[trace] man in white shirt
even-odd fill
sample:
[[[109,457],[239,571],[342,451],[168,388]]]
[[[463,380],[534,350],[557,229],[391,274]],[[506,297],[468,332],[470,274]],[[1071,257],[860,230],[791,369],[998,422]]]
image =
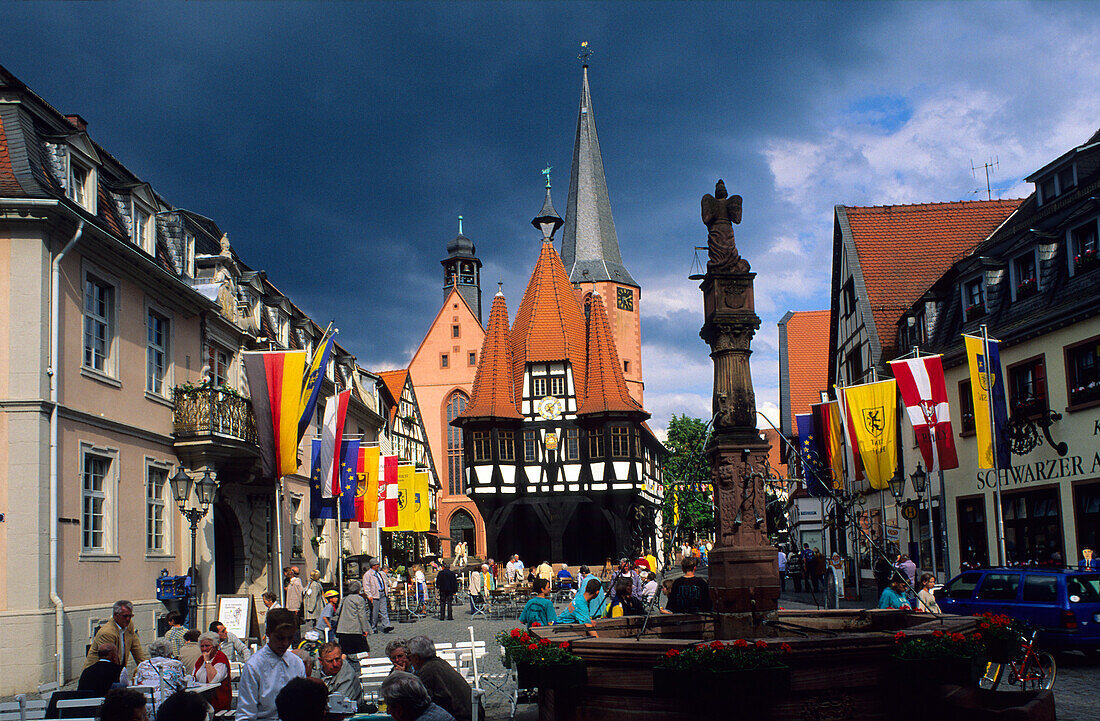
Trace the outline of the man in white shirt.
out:
[[[787,555],[780,546],[776,546],[778,554],[778,568],[781,587],[781,593],[785,591],[785,587],[787,564]]]
[[[276,698],[285,685],[293,678],[306,676],[305,664],[297,655],[288,652],[298,627],[295,615],[286,609],[270,609],[267,614],[266,623],[267,644],[251,657],[242,668],[238,691],[238,702],[235,718],[239,721],[271,721],[279,718],[276,706]]]

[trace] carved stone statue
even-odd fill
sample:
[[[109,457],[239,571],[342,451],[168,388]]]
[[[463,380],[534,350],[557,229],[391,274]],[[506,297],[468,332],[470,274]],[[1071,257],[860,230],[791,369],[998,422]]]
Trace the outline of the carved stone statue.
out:
[[[708,273],[717,272],[749,272],[749,263],[739,256],[734,240],[733,224],[740,224],[742,217],[742,196],[736,195],[729,197],[723,181],[719,180],[716,185],[714,195],[705,195],[701,202],[702,221],[708,227]]]

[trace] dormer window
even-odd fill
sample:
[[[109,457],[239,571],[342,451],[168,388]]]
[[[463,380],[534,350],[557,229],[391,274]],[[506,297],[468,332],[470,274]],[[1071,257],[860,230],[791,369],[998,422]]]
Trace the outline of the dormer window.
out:
[[[983,277],[979,276],[966,281],[962,285],[962,299],[964,310],[965,320],[971,320],[982,316],[986,313],[984,294],[984,282]]]
[[[923,311],[914,315],[910,316],[906,319],[906,340],[909,348],[919,347],[924,344],[926,335],[925,328],[925,314]]]
[[[1034,295],[1038,290],[1038,272],[1037,249],[1032,249],[1014,258],[1011,264],[1011,278],[1013,299],[1018,301]]]
[[[183,275],[194,278],[195,274],[195,237],[190,233],[185,233],[183,241],[183,251],[184,259],[182,271]]]
[[[1071,242],[1070,246],[1071,266],[1070,270],[1073,275],[1100,267],[1100,258],[1098,258],[1098,220],[1094,218],[1087,223],[1071,230],[1070,235]]]
[[[1076,187],[1075,166],[1071,164],[1038,181],[1038,187],[1040,204],[1045,204]]]
[[[70,151],[69,158],[69,184],[67,195],[79,205],[90,212],[95,213],[94,171],[90,166],[74,158]]]
[[[133,207],[133,217],[132,240],[135,244],[151,255],[154,253],[153,232],[152,214],[146,209],[135,201]]]
[[[1076,186],[1075,174],[1073,165],[1071,165],[1058,172],[1057,176],[1059,188],[1058,190],[1059,194],[1065,193]]]

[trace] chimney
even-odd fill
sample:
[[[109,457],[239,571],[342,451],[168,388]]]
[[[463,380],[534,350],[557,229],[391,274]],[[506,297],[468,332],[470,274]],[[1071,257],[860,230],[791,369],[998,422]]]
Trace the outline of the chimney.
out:
[[[80,131],[86,131],[87,125],[88,125],[87,121],[77,114],[65,115],[65,117],[70,123]]]

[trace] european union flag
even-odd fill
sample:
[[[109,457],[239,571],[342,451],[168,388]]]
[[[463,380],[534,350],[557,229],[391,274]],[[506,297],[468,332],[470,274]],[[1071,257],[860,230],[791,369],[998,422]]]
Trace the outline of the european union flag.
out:
[[[313,439],[311,447],[310,504],[310,519],[336,519],[335,499],[324,499],[321,494],[321,469],[319,465],[319,460],[321,444],[321,439]]]
[[[321,470],[319,466],[321,439],[313,439],[312,444],[312,457],[310,483],[310,519],[337,519],[336,502],[340,503],[340,520],[347,522],[356,520],[355,500],[358,486],[357,470],[360,440],[346,440],[341,443],[340,464],[340,481],[341,493],[339,498],[323,498],[321,494]]]
[[[819,497],[828,495],[827,484],[822,480],[827,472],[826,468],[819,455],[812,414],[795,414],[799,441],[799,455],[807,490],[811,495]]]

